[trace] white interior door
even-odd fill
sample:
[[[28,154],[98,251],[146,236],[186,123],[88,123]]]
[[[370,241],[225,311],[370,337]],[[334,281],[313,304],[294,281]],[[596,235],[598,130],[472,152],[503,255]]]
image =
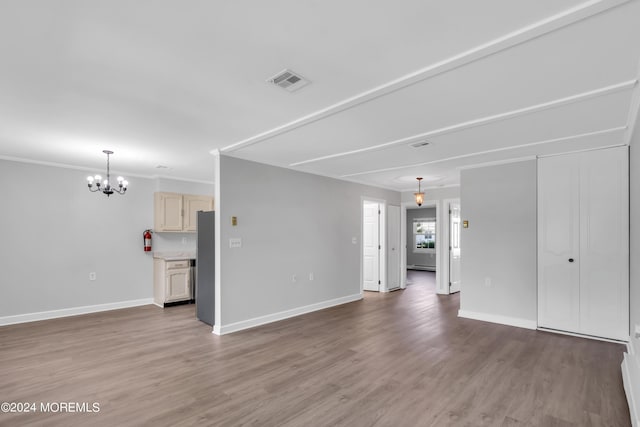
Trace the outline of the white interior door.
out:
[[[629,289],[628,266],[629,255],[628,184],[628,165],[627,146],[618,148],[586,152],[581,154],[580,201],[581,220],[580,225],[580,318],[581,332],[589,335],[624,340],[629,338]]]
[[[460,238],[460,202],[451,202],[449,210],[449,219],[450,223],[449,229],[450,233],[449,248],[449,293],[460,292],[461,274],[461,261]]]
[[[380,209],[379,204],[365,201],[363,204],[363,270],[362,274],[363,278],[363,289],[369,291],[380,291]]]
[[[388,248],[388,265],[387,272],[388,276],[387,285],[387,290],[399,288],[401,279],[400,274],[400,207],[398,206],[388,206],[387,211],[387,224],[388,236],[387,240]]]
[[[620,147],[540,159],[538,163],[538,264],[538,326],[612,339],[625,340],[629,338],[629,279],[628,274],[629,252],[628,147]]]
[[[579,319],[580,284],[579,267],[581,260],[579,256],[579,162],[577,156],[558,156],[539,159],[538,166],[538,326],[574,332],[580,332]]]

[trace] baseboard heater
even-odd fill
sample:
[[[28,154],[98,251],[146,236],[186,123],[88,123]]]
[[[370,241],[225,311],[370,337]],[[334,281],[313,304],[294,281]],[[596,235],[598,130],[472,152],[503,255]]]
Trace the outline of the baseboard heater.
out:
[[[414,270],[431,271],[435,272],[436,271],[436,267],[435,266],[419,265],[409,265],[408,264],[407,269]]]

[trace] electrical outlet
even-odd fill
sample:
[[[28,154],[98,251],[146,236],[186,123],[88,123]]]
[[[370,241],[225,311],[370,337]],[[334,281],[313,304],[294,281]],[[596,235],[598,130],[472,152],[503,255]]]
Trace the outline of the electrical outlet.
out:
[[[309,281],[313,281],[314,279],[314,273],[312,272],[310,273],[309,274]]]
[[[352,244],[357,244],[357,237],[352,237]]]
[[[293,274],[291,277],[292,284],[293,283],[297,282],[297,275]]]
[[[230,238],[229,241],[229,247],[232,248],[239,248],[242,246],[242,242],[241,238]]]
[[[96,279],[96,272],[90,272],[89,275],[89,280],[91,281],[95,281]]]
[[[485,286],[488,287],[492,287],[492,282],[490,277],[485,277]]]

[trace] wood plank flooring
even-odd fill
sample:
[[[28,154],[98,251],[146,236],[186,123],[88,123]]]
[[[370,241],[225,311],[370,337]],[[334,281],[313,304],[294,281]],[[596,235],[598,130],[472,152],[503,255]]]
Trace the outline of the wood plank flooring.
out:
[[[406,290],[385,294],[367,293],[364,300],[222,337],[211,334],[211,328],[194,319],[194,305],[163,308],[148,306],[0,328],[0,402],[99,402],[99,413],[0,413],[0,426],[140,426],[584,426],[630,426],[630,422],[620,374],[624,346],[458,318],[459,295],[439,296],[434,293],[433,272],[410,272],[411,283]]]

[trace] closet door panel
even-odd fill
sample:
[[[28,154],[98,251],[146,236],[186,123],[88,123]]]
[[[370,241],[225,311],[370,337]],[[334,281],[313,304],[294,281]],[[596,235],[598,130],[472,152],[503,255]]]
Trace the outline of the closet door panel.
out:
[[[586,152],[580,155],[581,168],[580,213],[580,251],[581,255],[580,268],[580,328],[582,333],[602,337],[625,340],[629,338],[628,313],[629,296],[628,275],[628,153],[626,146],[618,148]]]
[[[538,164],[538,326],[573,332],[579,332],[580,308],[579,256],[579,161],[573,156],[559,156],[539,159]]]

